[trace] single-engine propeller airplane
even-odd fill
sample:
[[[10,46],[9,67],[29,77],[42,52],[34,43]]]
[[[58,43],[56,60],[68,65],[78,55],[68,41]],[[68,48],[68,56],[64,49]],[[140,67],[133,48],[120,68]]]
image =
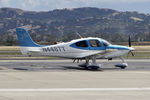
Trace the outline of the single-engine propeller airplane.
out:
[[[131,47],[131,41],[129,36],[129,47],[125,46],[115,45],[110,44],[109,42],[103,39],[99,38],[87,37],[89,38],[84,38],[73,40],[69,42],[64,42],[56,44],[50,45],[40,45],[35,43],[32,39],[29,34],[25,29],[21,28],[16,28],[16,31],[20,47],[21,51],[23,55],[32,56],[38,55],[41,56],[52,56],[59,57],[70,58],[74,60],[73,62],[81,60],[85,60],[85,63],[78,66],[94,70],[101,68],[101,64],[97,64],[96,61],[96,59],[106,59],[111,60],[115,58],[120,58],[122,61],[122,63],[114,66],[119,67],[122,69],[126,68],[128,65],[122,57],[122,56],[127,55],[130,53],[133,55],[135,55],[131,52],[135,50],[135,49]],[[91,59],[91,64],[90,62]]]

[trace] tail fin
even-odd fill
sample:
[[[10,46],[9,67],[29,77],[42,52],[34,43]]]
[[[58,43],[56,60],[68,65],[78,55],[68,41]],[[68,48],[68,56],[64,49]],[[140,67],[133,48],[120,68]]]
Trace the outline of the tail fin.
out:
[[[20,46],[29,47],[38,47],[41,45],[36,44],[32,39],[29,34],[25,29],[21,28],[16,28],[17,38],[18,36],[18,41]]]

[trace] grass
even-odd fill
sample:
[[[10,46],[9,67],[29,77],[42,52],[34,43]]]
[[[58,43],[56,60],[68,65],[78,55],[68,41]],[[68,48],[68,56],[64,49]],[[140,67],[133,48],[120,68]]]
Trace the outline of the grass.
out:
[[[20,50],[19,46],[0,46],[0,51],[20,51]],[[136,51],[150,51],[150,45],[146,45],[148,46],[133,46],[134,49],[135,47]]]
[[[127,55],[123,57],[126,58],[139,59],[150,59],[150,52],[140,51],[135,51],[133,52],[135,56],[132,56],[130,53],[127,58]]]
[[[0,46],[0,51],[19,51],[20,50],[19,46]]]
[[[21,52],[0,52],[0,55],[22,55]]]
[[[136,51],[145,51],[150,52],[150,46],[133,46],[133,49],[134,47]]]

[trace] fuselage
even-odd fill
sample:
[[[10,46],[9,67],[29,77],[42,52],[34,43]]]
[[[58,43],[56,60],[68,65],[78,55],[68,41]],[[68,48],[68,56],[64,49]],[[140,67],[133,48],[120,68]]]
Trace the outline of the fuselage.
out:
[[[105,58],[107,59],[112,58],[116,58],[125,55],[129,52],[135,49],[126,46],[114,45],[110,44],[110,43],[103,39],[99,38],[96,38],[90,37],[88,38],[84,38],[73,40],[69,42],[65,42],[52,45],[48,46],[40,45],[35,47],[31,47],[21,46],[21,50],[23,54],[32,56],[32,55],[49,56],[63,57],[68,58],[85,58],[94,55],[96,55],[97,58]]]

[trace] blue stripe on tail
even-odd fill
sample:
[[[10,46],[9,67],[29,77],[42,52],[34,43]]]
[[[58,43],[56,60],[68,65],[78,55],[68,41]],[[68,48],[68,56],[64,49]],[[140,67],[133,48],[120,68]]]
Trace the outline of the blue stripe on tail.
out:
[[[25,29],[21,28],[16,28],[17,38],[18,36],[18,41],[20,46],[31,47],[40,47],[40,45],[36,44],[32,39],[29,34]]]

